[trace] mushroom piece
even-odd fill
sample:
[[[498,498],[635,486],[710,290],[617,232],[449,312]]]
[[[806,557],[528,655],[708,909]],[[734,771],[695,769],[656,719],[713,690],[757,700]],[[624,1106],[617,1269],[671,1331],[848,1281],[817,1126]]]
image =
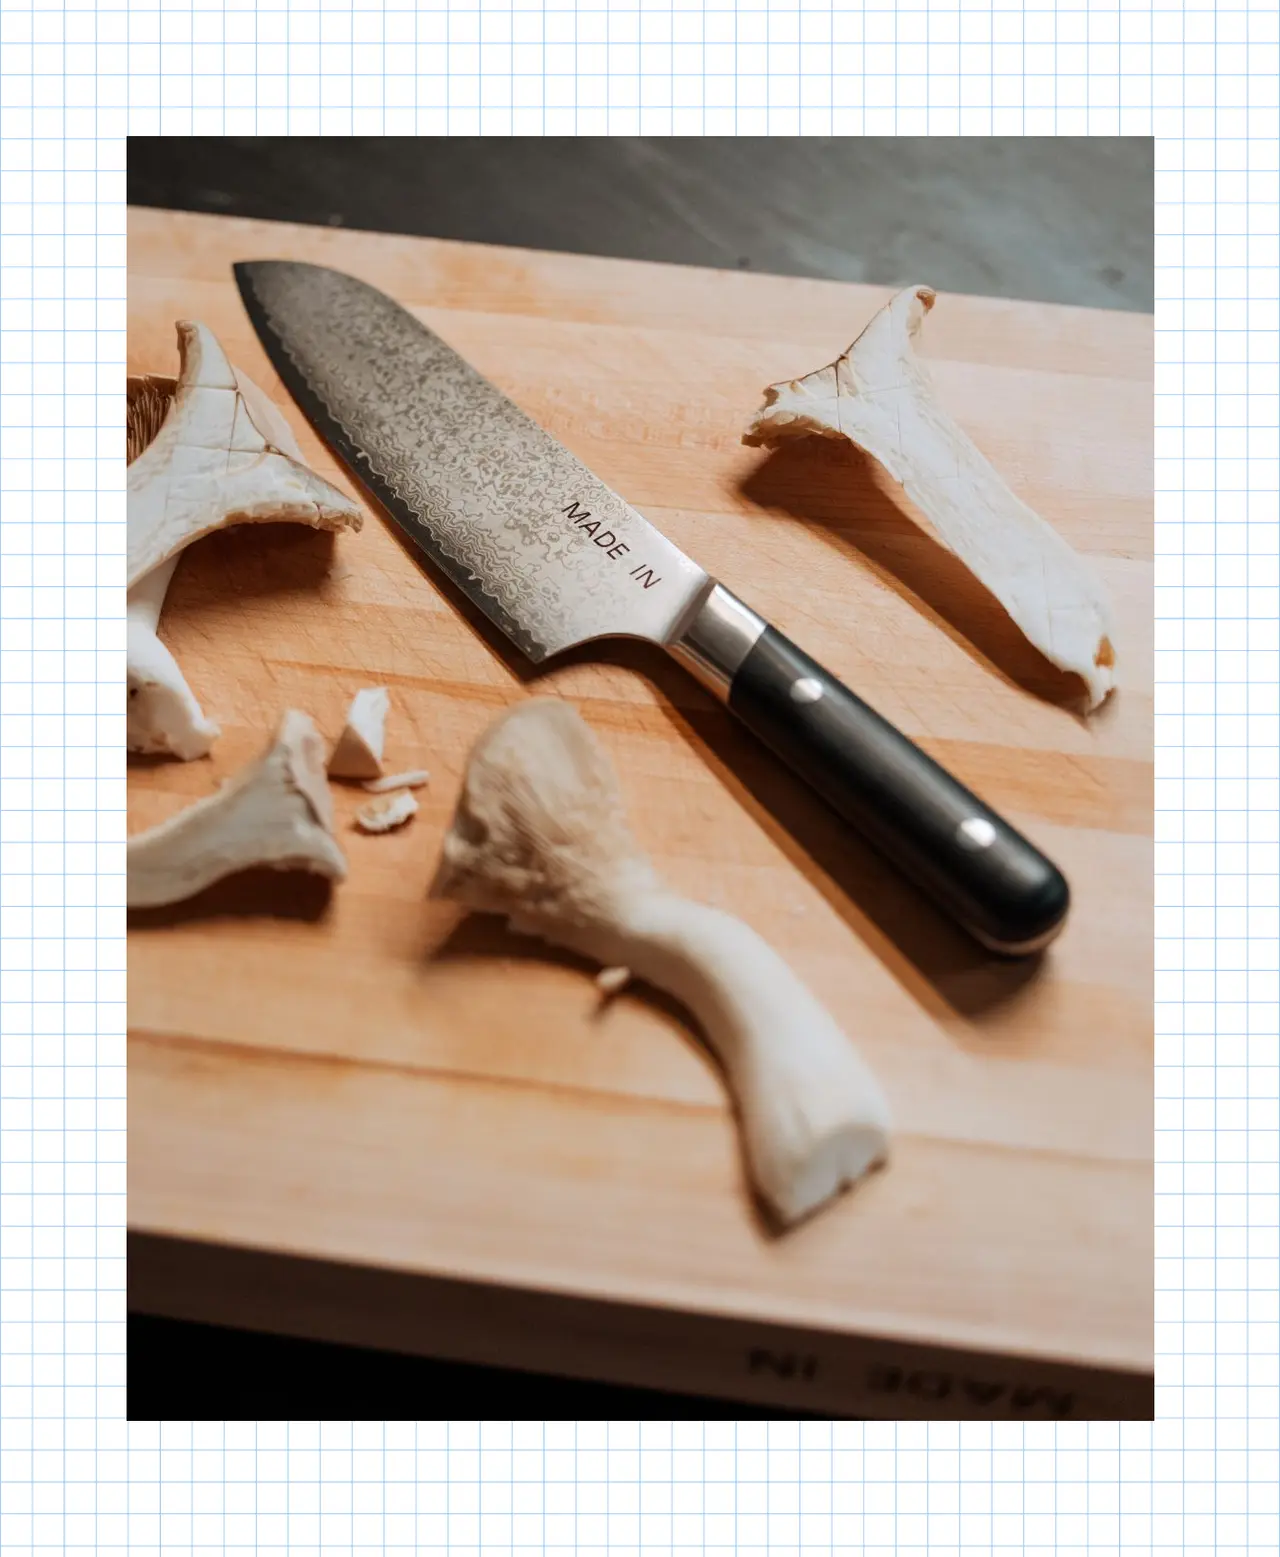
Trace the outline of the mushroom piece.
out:
[[[618,966],[604,967],[597,975],[595,981],[602,994],[609,998],[620,992],[631,982],[632,974],[630,968]]]
[[[157,624],[181,549],[207,531],[245,519],[293,520],[329,528],[360,528],[362,512],[348,498],[306,468],[288,423],[271,402],[246,376],[231,368],[215,338],[204,325],[182,322],[177,325],[181,366],[179,378],[150,374],[127,379],[128,535],[127,746],[130,751],[178,756],[186,761],[206,754],[219,731],[202,711],[173,656],[157,637]]]
[[[361,806],[355,813],[356,824],[364,832],[374,834],[391,831],[411,819],[418,809],[416,798],[407,790],[384,795]]]
[[[224,787],[150,830],[131,837],[127,844],[127,907],[155,907],[187,899],[223,877],[254,866],[303,870],[339,881],[345,877],[347,864],[333,836],[333,806],[324,775],[324,746],[308,715],[292,709],[285,712],[272,743],[264,755],[227,782]]]
[[[168,754],[189,761],[205,755],[220,732],[217,725],[206,717],[169,649],[157,637],[157,624],[178,559],[176,555],[146,575],[127,591],[127,751],[151,755]],[[176,379],[160,375],[130,375],[127,380],[126,447],[130,465],[155,438],[168,413],[176,388]]]
[[[377,779],[382,773],[382,757],[385,741],[385,722],[389,707],[389,693],[385,687],[364,688],[356,693],[349,708],[343,730],[329,760],[328,770],[331,777],[358,780]]]
[[[612,969],[623,968],[674,996],[695,1015],[720,1062],[737,1106],[747,1168],[763,1202],[782,1226],[803,1218],[886,1157],[890,1115],[881,1088],[838,1025],[768,944],[744,923],[719,910],[690,900],[665,887],[629,831],[612,767],[595,738],[573,709],[561,701],[540,699],[521,703],[495,721],[474,747],[432,891],[479,911],[504,914],[515,931],[542,937]]]
[[[288,423],[258,386],[231,366],[212,332],[200,322],[177,322],[180,370],[162,419],[157,392],[138,402],[136,443],[150,425],[157,429],[128,466],[128,584],[131,588],[142,577],[200,537],[235,523],[289,521],[329,530],[360,529],[362,510],[349,498],[305,465]]]
[[[431,777],[427,770],[417,769],[388,775],[364,781],[362,787],[372,793],[386,793],[398,789],[411,789],[425,786]]]
[[[1089,710],[1101,705],[1115,684],[1110,604],[1098,578],[1061,536],[1011,491],[990,463],[939,404],[928,373],[913,344],[937,294],[927,286],[912,286],[896,294],[837,361],[797,379],[768,386],[764,405],[742,437],[746,445],[771,447],[809,434],[847,439],[874,457],[901,485],[936,533],[1004,607],[1027,639],[1057,667],[1078,674],[1086,684]]]
[[[167,754],[189,761],[205,755],[220,732],[217,724],[206,717],[169,649],[159,639],[156,629],[165,596],[179,559],[175,556],[148,573],[127,594],[127,705],[126,746],[131,753]]]

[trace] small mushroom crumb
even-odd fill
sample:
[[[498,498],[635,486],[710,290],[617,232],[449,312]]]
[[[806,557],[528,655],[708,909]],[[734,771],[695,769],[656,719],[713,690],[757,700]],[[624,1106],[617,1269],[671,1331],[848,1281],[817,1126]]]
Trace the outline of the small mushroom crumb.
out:
[[[400,790],[364,804],[355,812],[355,820],[361,830],[368,833],[383,833],[398,827],[409,820],[418,810],[417,801],[408,790]]]
[[[385,793],[402,788],[409,789],[421,787],[428,783],[430,776],[428,771],[419,769],[402,772],[364,781],[362,788],[372,793]]]
[[[389,693],[385,687],[364,688],[356,693],[349,708],[343,730],[330,758],[328,769],[330,777],[357,780],[377,779],[382,774],[382,756],[385,739],[385,724],[389,706]]]
[[[613,966],[602,969],[596,976],[596,984],[603,994],[610,997],[620,992],[631,981],[632,975],[630,968],[622,966]]]
[[[696,1017],[734,1095],[747,1170],[764,1204],[784,1227],[810,1214],[887,1157],[890,1127],[887,1103],[875,1077],[831,1016],[762,937],[733,915],[683,897],[664,884],[629,830],[612,767],[591,731],[568,704],[550,698],[515,704],[482,735],[470,755],[463,789],[432,890],[478,911],[504,914],[513,930],[542,937],[603,965],[606,988],[624,970],[675,997]]]

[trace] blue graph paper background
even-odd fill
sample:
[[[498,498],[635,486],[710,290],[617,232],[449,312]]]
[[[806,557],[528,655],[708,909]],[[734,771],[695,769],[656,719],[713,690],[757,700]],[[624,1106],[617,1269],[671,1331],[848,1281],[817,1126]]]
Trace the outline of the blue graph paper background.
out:
[[[722,4],[391,3],[24,5],[4,0],[0,17],[0,346],[2,533],[0,1185],[0,1541],[4,1550],[375,1551],[389,1546],[532,1551],[919,1549],[1275,1550],[1278,1506],[1277,1003],[1280,992],[1280,666],[1277,16],[1273,3],[1198,9],[1138,4]],[[125,137],[127,133],[1125,133],[1157,136],[1157,1154],[1159,1419],[1154,1425],[309,1423],[127,1425],[124,1420],[123,410]]]

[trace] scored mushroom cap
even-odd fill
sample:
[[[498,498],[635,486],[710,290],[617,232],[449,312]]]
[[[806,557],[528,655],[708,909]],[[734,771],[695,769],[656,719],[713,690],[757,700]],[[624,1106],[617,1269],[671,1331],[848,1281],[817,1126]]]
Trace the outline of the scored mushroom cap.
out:
[[[656,885],[656,878],[627,825],[611,765],[587,727],[569,705],[556,699],[533,699],[517,704],[484,732],[472,750],[457,811],[443,843],[443,859],[432,891],[486,912],[551,915],[568,921],[593,919],[619,894]]]
[[[936,302],[936,291],[924,285],[902,289],[884,306],[838,359],[801,377],[766,386],[764,404],[742,435],[742,442],[749,447],[774,447],[787,440],[812,435],[849,439],[861,445],[861,424],[876,395],[891,396],[909,388],[913,393],[931,393],[928,376],[912,348],[921,333],[922,322]],[[885,406],[886,422],[892,421],[893,402]],[[898,480],[905,479],[891,466],[887,466]]]
[[[178,559],[177,554],[142,577],[127,593],[127,666],[126,745],[129,752],[151,755],[171,755],[187,761],[206,755],[220,732],[217,723],[207,718],[171,652],[157,637],[156,627]],[[126,446],[129,465],[154,441],[169,411],[177,383],[171,376],[148,374],[127,376]]]
[[[129,441],[132,456],[128,468],[128,581],[130,585],[201,536],[234,523],[286,521],[328,530],[360,529],[363,513],[353,500],[305,465],[288,424],[265,395],[246,375],[233,368],[213,333],[201,322],[177,321],[180,368],[165,410],[159,377],[128,401],[134,429]]]
[[[203,324],[180,321],[177,326],[181,364],[178,378],[151,373],[127,378],[126,427],[128,510],[127,748],[132,752],[167,754],[188,760],[205,755],[220,731],[205,715],[172,655],[155,634],[165,597],[180,551],[209,531],[245,521],[287,520],[326,529],[361,528],[361,511],[353,501],[307,468],[288,422],[265,393],[229,364],[217,340]]]

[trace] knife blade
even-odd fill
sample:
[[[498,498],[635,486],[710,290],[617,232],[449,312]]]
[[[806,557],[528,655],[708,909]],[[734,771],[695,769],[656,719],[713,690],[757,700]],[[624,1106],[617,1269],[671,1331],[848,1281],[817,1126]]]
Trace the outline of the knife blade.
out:
[[[1040,949],[1059,931],[1070,896],[1063,875],[1034,845],[886,720],[686,555],[411,313],[379,290],[342,272],[299,262],[269,260],[236,263],[234,272],[246,310],[279,377],[310,421],[415,548],[452,581],[534,663],[578,644],[619,635],[649,640],[679,660],[880,851],[986,947],[1012,955]]]

